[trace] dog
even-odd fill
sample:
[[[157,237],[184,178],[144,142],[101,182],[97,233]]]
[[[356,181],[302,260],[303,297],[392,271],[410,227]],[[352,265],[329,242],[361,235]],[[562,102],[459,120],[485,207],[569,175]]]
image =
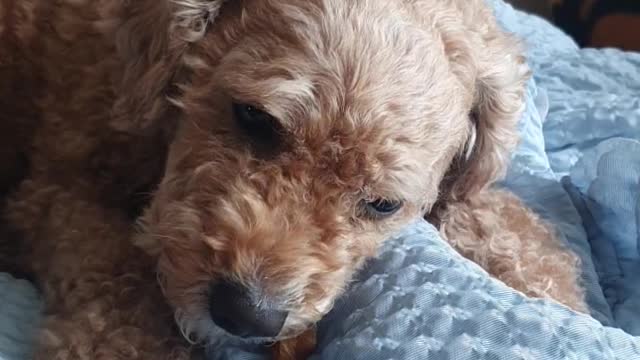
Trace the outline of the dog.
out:
[[[253,342],[278,343],[273,349],[275,359],[304,358],[314,347],[313,325],[327,313],[358,270],[387,237],[420,216],[430,220],[458,251],[510,286],[530,296],[550,298],[578,311],[587,311],[579,280],[579,259],[558,238],[551,227],[512,194],[496,188],[518,139],[516,125],[523,106],[528,71],[519,42],[499,28],[490,9],[480,0],[164,0],[86,1],[4,0],[0,2],[2,65],[16,85],[28,73],[33,96],[20,99],[20,109],[38,109],[22,117],[4,116],[2,120],[18,129],[8,137],[30,140],[23,148],[29,169],[10,196],[4,213],[7,223],[23,235],[21,261],[35,274],[46,301],[46,316],[35,359],[181,359],[197,355],[198,344],[213,344],[225,335]],[[15,95],[8,89],[1,96],[6,100]],[[7,156],[7,167],[17,156]]]

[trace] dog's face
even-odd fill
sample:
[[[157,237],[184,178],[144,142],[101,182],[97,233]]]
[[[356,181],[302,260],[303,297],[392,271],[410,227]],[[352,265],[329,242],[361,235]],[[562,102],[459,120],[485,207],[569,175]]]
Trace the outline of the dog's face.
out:
[[[166,173],[143,220],[144,230],[137,242],[158,255],[161,282],[169,302],[175,307],[182,329],[200,339],[211,340],[223,329],[232,335],[259,340],[276,340],[296,335],[320,319],[330,309],[355,272],[388,235],[426,212],[438,198],[439,186],[453,159],[463,151],[473,126],[469,116],[475,97],[474,88],[456,75],[439,32],[417,25],[409,8],[393,1],[295,0],[245,0],[226,4],[217,20],[184,60],[193,72],[176,103],[183,111],[169,156]]]

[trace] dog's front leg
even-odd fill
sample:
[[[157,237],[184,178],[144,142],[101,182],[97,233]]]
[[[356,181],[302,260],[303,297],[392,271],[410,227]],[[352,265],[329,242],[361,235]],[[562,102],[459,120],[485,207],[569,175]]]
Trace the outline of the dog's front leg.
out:
[[[580,284],[580,261],[577,255],[556,236],[556,231],[553,226],[542,219],[513,194],[503,190],[492,189],[484,191],[463,201],[449,203],[441,219],[441,231],[450,244],[464,256],[477,263],[492,275],[513,288],[524,293],[528,296],[553,299],[579,312],[588,312],[583,289]]]
[[[53,184],[45,179],[24,181],[8,205],[8,218],[12,225],[21,231],[29,249],[28,262],[42,291],[45,304],[43,325],[37,339],[37,349],[33,359],[142,359],[167,360],[188,359],[190,351],[173,325],[173,315],[156,282],[155,262],[130,243],[129,238],[134,229],[125,215],[118,210],[101,206],[91,189],[79,181],[71,186]]]

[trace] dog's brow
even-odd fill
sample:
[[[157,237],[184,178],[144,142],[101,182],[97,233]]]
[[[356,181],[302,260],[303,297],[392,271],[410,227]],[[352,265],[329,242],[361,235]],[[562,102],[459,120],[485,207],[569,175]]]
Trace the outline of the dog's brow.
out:
[[[315,102],[315,94],[313,82],[302,75],[292,79],[278,78],[274,78],[263,81],[260,85],[262,89],[261,101],[263,105],[273,115],[281,119],[291,119],[293,115],[301,112],[307,110],[309,106]]]
[[[380,176],[372,185],[371,190],[378,196],[389,198],[393,198],[401,200],[421,198],[430,181],[430,176],[435,174],[425,173],[423,164],[421,164],[417,157],[402,156],[397,158],[397,161],[379,164],[380,168],[379,170]]]
[[[293,121],[298,117],[309,112],[315,103],[315,88],[312,80],[302,75],[291,76],[253,77],[240,73],[233,76],[234,81],[231,81],[231,75],[225,76],[223,85],[227,93],[237,101],[245,102],[262,108],[281,121],[285,126]]]

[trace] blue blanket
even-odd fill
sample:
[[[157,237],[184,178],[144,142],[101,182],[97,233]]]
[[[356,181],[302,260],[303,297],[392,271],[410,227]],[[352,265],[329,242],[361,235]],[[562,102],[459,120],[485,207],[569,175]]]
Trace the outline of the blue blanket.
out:
[[[566,242],[583,258],[583,277],[592,316],[577,314],[553,302],[528,298],[493,279],[479,267],[461,257],[444,242],[430,225],[419,221],[391,240],[360,274],[356,282],[318,326],[319,346],[313,359],[569,359],[640,359],[640,287],[640,88],[640,55],[611,50],[579,49],[571,39],[542,19],[515,11],[500,0],[486,0],[493,6],[502,25],[524,39],[528,47],[528,58],[535,75],[528,88],[527,109],[519,126],[523,140],[515,155],[504,185],[515,192],[544,217],[556,224]],[[0,359],[20,359],[26,347],[24,329],[14,324],[32,316],[20,317],[17,313],[37,314],[37,301],[15,301],[23,307],[0,306]],[[222,340],[209,348],[209,359],[266,359],[262,350]],[[0,280],[0,301],[4,292],[14,291],[31,299],[33,295],[29,289],[11,287],[14,282]]]
[[[580,224],[571,224],[573,217],[558,213],[559,202],[541,197],[541,193],[531,194],[540,213],[556,212],[551,218],[558,223],[568,223],[563,228],[573,247],[580,251],[583,259],[591,257],[594,271],[598,274],[594,280],[590,265],[584,272],[594,316],[604,324],[619,327],[631,334],[640,336],[640,141],[640,54],[612,50],[580,49],[566,36],[539,19],[516,12],[498,1],[493,1],[503,25],[524,38],[529,47],[529,62],[533,68],[535,81],[532,85],[534,103],[529,106],[532,120],[523,119],[522,127],[526,128],[523,147],[518,152],[507,185],[520,194],[531,191],[525,183],[514,181],[514,173],[523,172],[534,167],[543,170],[538,176],[560,182],[580,217]],[[533,177],[529,186],[539,182]],[[544,123],[541,127],[535,112]]]
[[[7,274],[0,273],[0,360],[21,360],[28,359],[30,354],[29,350],[36,330],[39,323],[41,303],[37,293],[33,286],[27,281],[15,279]]]

